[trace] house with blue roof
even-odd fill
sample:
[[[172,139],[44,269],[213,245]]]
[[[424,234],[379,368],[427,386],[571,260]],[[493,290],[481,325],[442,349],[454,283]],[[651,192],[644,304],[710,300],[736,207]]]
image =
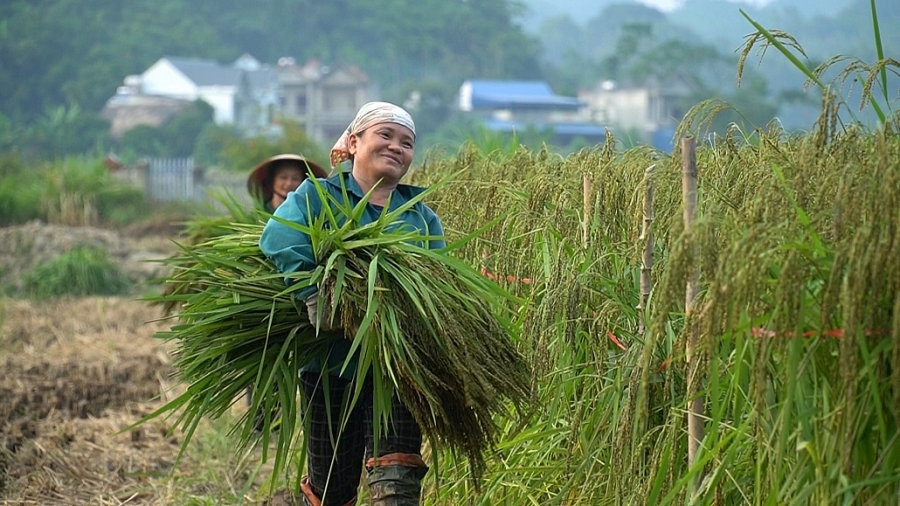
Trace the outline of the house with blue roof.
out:
[[[492,131],[511,134],[529,129],[553,132],[554,140],[558,145],[567,145],[576,139],[580,138],[588,142],[601,142],[605,137],[606,129],[600,125],[584,121],[586,103],[575,97],[562,96],[554,93],[547,82],[541,81],[503,80],[467,80],[461,85],[459,93],[459,109],[480,119],[485,126]]]

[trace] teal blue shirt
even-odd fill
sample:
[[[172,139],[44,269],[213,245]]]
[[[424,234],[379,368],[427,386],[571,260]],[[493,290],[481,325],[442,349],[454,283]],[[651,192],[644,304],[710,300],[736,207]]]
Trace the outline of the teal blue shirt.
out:
[[[273,261],[279,271],[285,273],[312,270],[318,265],[308,235],[270,218],[264,228],[259,243],[262,253]],[[289,193],[285,202],[275,210],[274,216],[307,226],[321,213],[323,204],[313,182],[306,179],[296,191]],[[434,211],[422,202],[418,202],[402,214],[402,221],[425,236],[443,237],[444,233],[440,220]],[[342,179],[347,191],[348,205],[355,207],[365,195],[352,174],[343,173],[317,180],[324,189],[339,200],[343,200]],[[335,374],[340,370],[349,353],[350,341],[342,336],[325,336],[332,340],[327,358],[328,370]],[[423,188],[400,184],[392,192],[389,203],[389,211],[393,211],[421,193]],[[368,203],[359,225],[368,224],[378,219],[385,208]],[[300,370],[318,372],[322,371],[322,360],[315,360]],[[354,356],[342,377],[351,379],[355,370],[356,357]],[[446,245],[443,239],[428,240],[427,248],[440,249]],[[315,287],[297,291],[298,298],[305,299],[315,293]]]

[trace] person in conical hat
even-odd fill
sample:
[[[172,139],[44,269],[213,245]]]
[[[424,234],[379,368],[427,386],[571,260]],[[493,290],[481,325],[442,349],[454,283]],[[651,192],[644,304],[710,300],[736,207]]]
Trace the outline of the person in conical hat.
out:
[[[327,178],[329,173],[318,164],[300,155],[286,153],[273,156],[261,162],[251,169],[248,175],[247,188],[249,193],[266,212],[273,213],[285,200],[290,192],[296,190],[303,181],[307,179],[309,172],[318,178]],[[253,404],[250,389],[248,389],[246,398],[248,405]],[[262,416],[257,415],[257,424],[261,429]]]
[[[248,192],[270,213],[279,207],[285,200],[290,192],[296,190],[310,172],[317,178],[328,178],[328,172],[318,164],[304,157],[294,154],[279,154],[263,161],[254,167],[248,175],[247,184]]]

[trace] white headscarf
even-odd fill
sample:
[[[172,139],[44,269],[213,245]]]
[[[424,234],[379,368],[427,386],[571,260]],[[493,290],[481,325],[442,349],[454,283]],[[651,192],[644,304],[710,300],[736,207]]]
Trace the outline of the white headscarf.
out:
[[[367,103],[361,107],[354,119],[332,148],[330,157],[332,168],[350,158],[349,145],[349,136],[364,130],[376,124],[383,123],[394,123],[406,127],[412,131],[414,138],[416,134],[414,123],[409,113],[401,107],[387,102],[374,101]]]

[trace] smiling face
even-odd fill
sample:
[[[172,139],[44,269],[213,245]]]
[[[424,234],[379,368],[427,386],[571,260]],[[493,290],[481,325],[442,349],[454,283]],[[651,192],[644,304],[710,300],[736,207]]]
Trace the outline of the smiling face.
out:
[[[413,159],[415,143],[415,137],[412,131],[408,128],[395,123],[378,123],[359,133],[350,136],[348,145],[350,153],[353,157],[353,172],[355,177],[371,185],[381,180],[381,184],[392,187],[396,186],[409,169]]]
[[[281,162],[275,167],[273,176],[272,185],[275,194],[284,197],[290,192],[296,190],[302,182],[305,176],[305,172],[301,169],[300,165],[295,162]]]

